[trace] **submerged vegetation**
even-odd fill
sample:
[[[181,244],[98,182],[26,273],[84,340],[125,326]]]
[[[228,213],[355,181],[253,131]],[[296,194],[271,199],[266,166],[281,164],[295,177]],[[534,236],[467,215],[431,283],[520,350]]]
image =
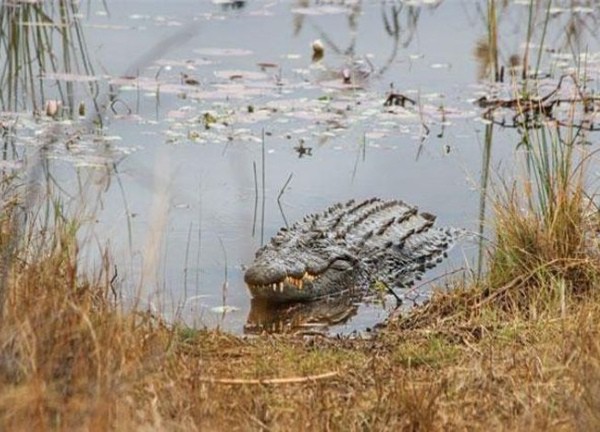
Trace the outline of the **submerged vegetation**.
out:
[[[329,337],[319,330],[270,334],[258,324],[251,330],[259,336],[241,337],[215,329],[196,329],[141,306],[124,305],[109,248],[101,246],[99,271],[91,272],[82,266],[82,250],[90,240],[79,233],[96,214],[79,210],[50,175],[45,152],[29,158],[26,174],[9,165],[2,165],[0,229],[0,430],[492,430],[596,430],[600,428],[600,292],[600,220],[593,174],[597,153],[593,123],[597,105],[583,64],[569,72],[571,88],[561,88],[562,78],[544,88],[540,72],[541,56],[532,61],[528,49],[538,22],[544,25],[538,41],[542,47],[552,9],[541,2],[530,1],[525,54],[508,57],[512,73],[502,74],[498,19],[506,2],[486,1],[487,42],[476,47],[490,82],[509,80],[507,98],[494,94],[479,100],[485,125],[480,204],[481,262],[477,271],[452,279],[423,306],[394,313],[375,330],[350,337]],[[16,65],[7,60],[0,85],[15,90],[1,95],[5,110],[38,110],[44,101],[33,94],[38,76]],[[49,18],[39,2],[18,2],[0,7],[0,29],[12,28],[15,12],[34,29],[38,43],[44,43]],[[503,128],[515,134],[517,169],[491,179],[492,136]],[[28,66],[45,60],[42,47],[0,32],[0,47]],[[327,310],[333,323],[358,314],[355,302]],[[399,35],[398,17],[403,7],[394,5],[390,16],[382,9],[388,33]],[[387,104],[400,110],[407,101],[417,109],[420,103],[393,90]],[[392,59],[401,45],[409,44],[419,15],[410,5],[410,37],[395,40]],[[17,132],[1,122],[6,158]],[[58,16],[78,12],[65,2],[56,2]],[[571,46],[578,47],[576,25],[570,22]],[[360,8],[354,7],[349,17],[353,29]],[[244,2],[231,2],[230,9],[244,8]],[[306,15],[293,23],[300,32]],[[492,202],[491,216],[486,217],[486,202]],[[63,32],[70,42],[83,40]],[[77,23],[69,32],[82,31]],[[227,265],[223,293],[227,290]],[[275,322],[270,330],[282,330]]]

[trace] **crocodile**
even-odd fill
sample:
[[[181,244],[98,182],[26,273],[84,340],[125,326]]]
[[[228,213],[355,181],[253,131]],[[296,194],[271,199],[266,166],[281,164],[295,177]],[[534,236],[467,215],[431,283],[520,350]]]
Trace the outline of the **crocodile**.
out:
[[[366,292],[374,282],[381,282],[390,289],[410,287],[428,269],[434,267],[447,256],[447,252],[463,232],[459,229],[434,227],[435,216],[399,200],[385,200],[373,198],[360,202],[350,201],[333,205],[323,212],[309,215],[289,228],[281,228],[273,238],[256,252],[255,261],[245,270],[244,279],[253,298],[275,303],[309,301],[346,292]]]

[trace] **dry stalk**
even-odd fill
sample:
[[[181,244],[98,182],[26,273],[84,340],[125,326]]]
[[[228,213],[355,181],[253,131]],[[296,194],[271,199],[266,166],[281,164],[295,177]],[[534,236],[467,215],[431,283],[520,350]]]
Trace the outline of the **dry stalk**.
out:
[[[199,377],[197,380],[201,382],[215,384],[238,385],[270,385],[295,384],[309,382],[327,379],[340,375],[337,371],[332,371],[316,375],[312,375],[301,377],[277,378],[263,379],[248,379],[226,378]]]

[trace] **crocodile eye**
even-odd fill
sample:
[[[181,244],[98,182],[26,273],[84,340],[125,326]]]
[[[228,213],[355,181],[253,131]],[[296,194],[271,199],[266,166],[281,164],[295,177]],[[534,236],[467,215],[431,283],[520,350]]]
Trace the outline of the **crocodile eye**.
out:
[[[279,233],[274,236],[274,237],[271,238],[271,244],[278,246],[282,244],[286,241],[286,236],[281,233]]]
[[[318,230],[320,231],[313,231],[311,237],[314,240],[319,240],[324,239],[326,238],[326,234],[324,231]]]

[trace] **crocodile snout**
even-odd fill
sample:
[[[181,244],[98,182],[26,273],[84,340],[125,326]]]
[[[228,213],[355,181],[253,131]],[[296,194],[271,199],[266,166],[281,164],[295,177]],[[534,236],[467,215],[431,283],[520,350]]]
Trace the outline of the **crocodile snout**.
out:
[[[245,271],[244,280],[247,284],[258,285],[266,285],[280,281],[284,279],[286,275],[285,267],[271,264],[260,265],[262,264],[254,264]]]

